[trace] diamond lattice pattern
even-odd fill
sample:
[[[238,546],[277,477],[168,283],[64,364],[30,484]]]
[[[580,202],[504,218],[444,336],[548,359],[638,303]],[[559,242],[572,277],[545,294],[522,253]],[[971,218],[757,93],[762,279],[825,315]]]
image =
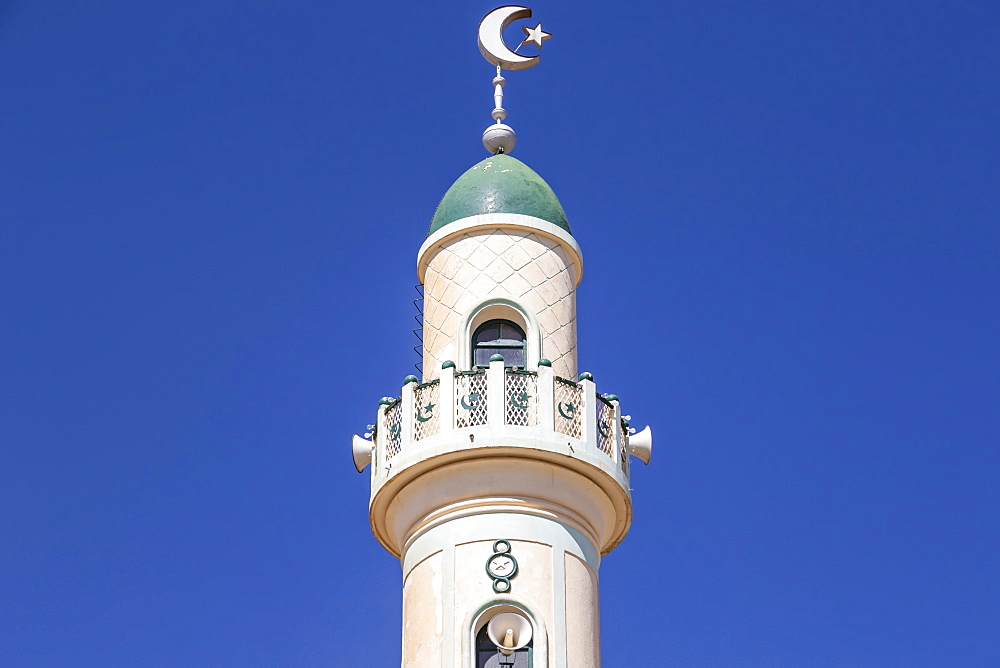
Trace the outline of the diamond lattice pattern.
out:
[[[555,429],[558,432],[577,439],[582,437],[582,389],[573,383],[557,377],[554,384]]]
[[[576,335],[575,302],[576,268],[558,244],[533,233],[497,229],[466,234],[438,248],[427,269],[424,279],[424,368],[428,378],[435,378],[440,372],[440,356],[451,357],[459,349],[457,338],[465,335],[461,330],[470,311],[487,299],[504,298],[515,300],[535,315],[542,335],[541,357],[551,359],[556,375],[576,377]]]
[[[387,433],[386,444],[386,460],[390,459],[399,453],[401,448],[401,440],[402,410],[401,401],[397,399],[397,401],[386,410],[386,429]]]
[[[597,441],[599,449],[610,457],[613,457],[615,445],[614,422],[614,409],[613,405],[598,394],[596,395],[597,403]]]
[[[537,426],[537,375],[530,373],[525,373],[508,370],[505,376],[505,423],[509,425],[528,426]]]
[[[487,387],[485,370],[471,374],[461,374],[456,377],[456,427],[460,428],[487,424]]]
[[[440,386],[439,381],[434,381],[418,387],[415,392],[414,417],[414,440],[417,441],[440,432],[439,406]]]

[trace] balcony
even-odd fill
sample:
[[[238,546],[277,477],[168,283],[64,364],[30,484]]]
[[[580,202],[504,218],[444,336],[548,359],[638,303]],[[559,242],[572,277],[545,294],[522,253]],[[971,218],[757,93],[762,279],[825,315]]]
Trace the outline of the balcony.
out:
[[[502,360],[493,360],[487,369],[456,371],[452,363],[446,362],[440,379],[421,384],[411,375],[399,398],[382,400],[373,437],[372,470],[372,495],[387,481],[413,464],[442,455],[473,456],[483,448],[507,447],[505,456],[517,454],[544,458],[550,460],[568,457],[598,469],[613,479],[627,494],[629,486],[628,423],[622,418],[617,396],[599,394],[589,374],[582,374],[580,381],[573,381],[555,376],[550,366],[539,365],[537,372],[505,368]]]

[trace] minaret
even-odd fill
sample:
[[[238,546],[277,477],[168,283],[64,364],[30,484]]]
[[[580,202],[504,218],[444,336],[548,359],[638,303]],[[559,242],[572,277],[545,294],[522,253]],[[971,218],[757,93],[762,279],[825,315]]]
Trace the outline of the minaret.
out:
[[[471,167],[448,189],[434,213],[427,238],[417,253],[417,276],[424,289],[423,378],[407,376],[398,398],[382,398],[371,441],[355,436],[354,455],[358,471],[371,464],[370,524],[375,537],[401,562],[403,571],[403,666],[477,667],[490,666],[578,667],[600,665],[598,574],[601,558],[623,540],[631,522],[630,453],[648,463],[652,445],[649,429],[633,434],[614,394],[599,394],[591,375],[577,369],[576,288],[583,274],[582,254],[558,198],[538,174],[509,154],[516,138],[504,121],[502,69],[524,69],[537,60],[509,52],[497,36],[510,21],[531,17],[531,9],[507,6],[488,14],[480,26],[480,49],[496,67],[494,121],[482,138],[491,156]],[[525,29],[527,43],[538,43],[549,36],[538,27]]]

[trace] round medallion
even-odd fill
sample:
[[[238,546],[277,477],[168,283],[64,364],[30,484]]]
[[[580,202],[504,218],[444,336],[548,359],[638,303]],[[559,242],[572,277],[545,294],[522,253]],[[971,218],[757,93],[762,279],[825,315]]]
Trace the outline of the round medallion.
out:
[[[510,554],[511,544],[506,540],[496,540],[493,546],[494,554],[489,557],[486,564],[486,572],[493,581],[493,590],[497,593],[509,593],[511,586],[510,579],[516,576],[518,569],[517,560]]]

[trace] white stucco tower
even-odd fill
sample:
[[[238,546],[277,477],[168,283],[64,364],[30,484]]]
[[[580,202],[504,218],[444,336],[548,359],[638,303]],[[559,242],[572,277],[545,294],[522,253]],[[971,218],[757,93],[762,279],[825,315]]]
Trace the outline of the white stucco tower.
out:
[[[473,166],[447,191],[432,219],[430,231],[417,256],[417,276],[424,287],[423,378],[406,377],[400,397],[382,399],[372,442],[355,438],[355,457],[359,470],[371,462],[370,522],[374,534],[389,552],[401,559],[403,571],[403,665],[466,668],[490,666],[580,667],[600,665],[598,571],[601,559],[625,537],[632,519],[629,486],[630,451],[648,463],[651,445],[649,431],[631,435],[615,395],[598,393],[591,375],[577,372],[576,288],[583,273],[582,255],[556,195],[535,172],[510,155],[494,155]]]

